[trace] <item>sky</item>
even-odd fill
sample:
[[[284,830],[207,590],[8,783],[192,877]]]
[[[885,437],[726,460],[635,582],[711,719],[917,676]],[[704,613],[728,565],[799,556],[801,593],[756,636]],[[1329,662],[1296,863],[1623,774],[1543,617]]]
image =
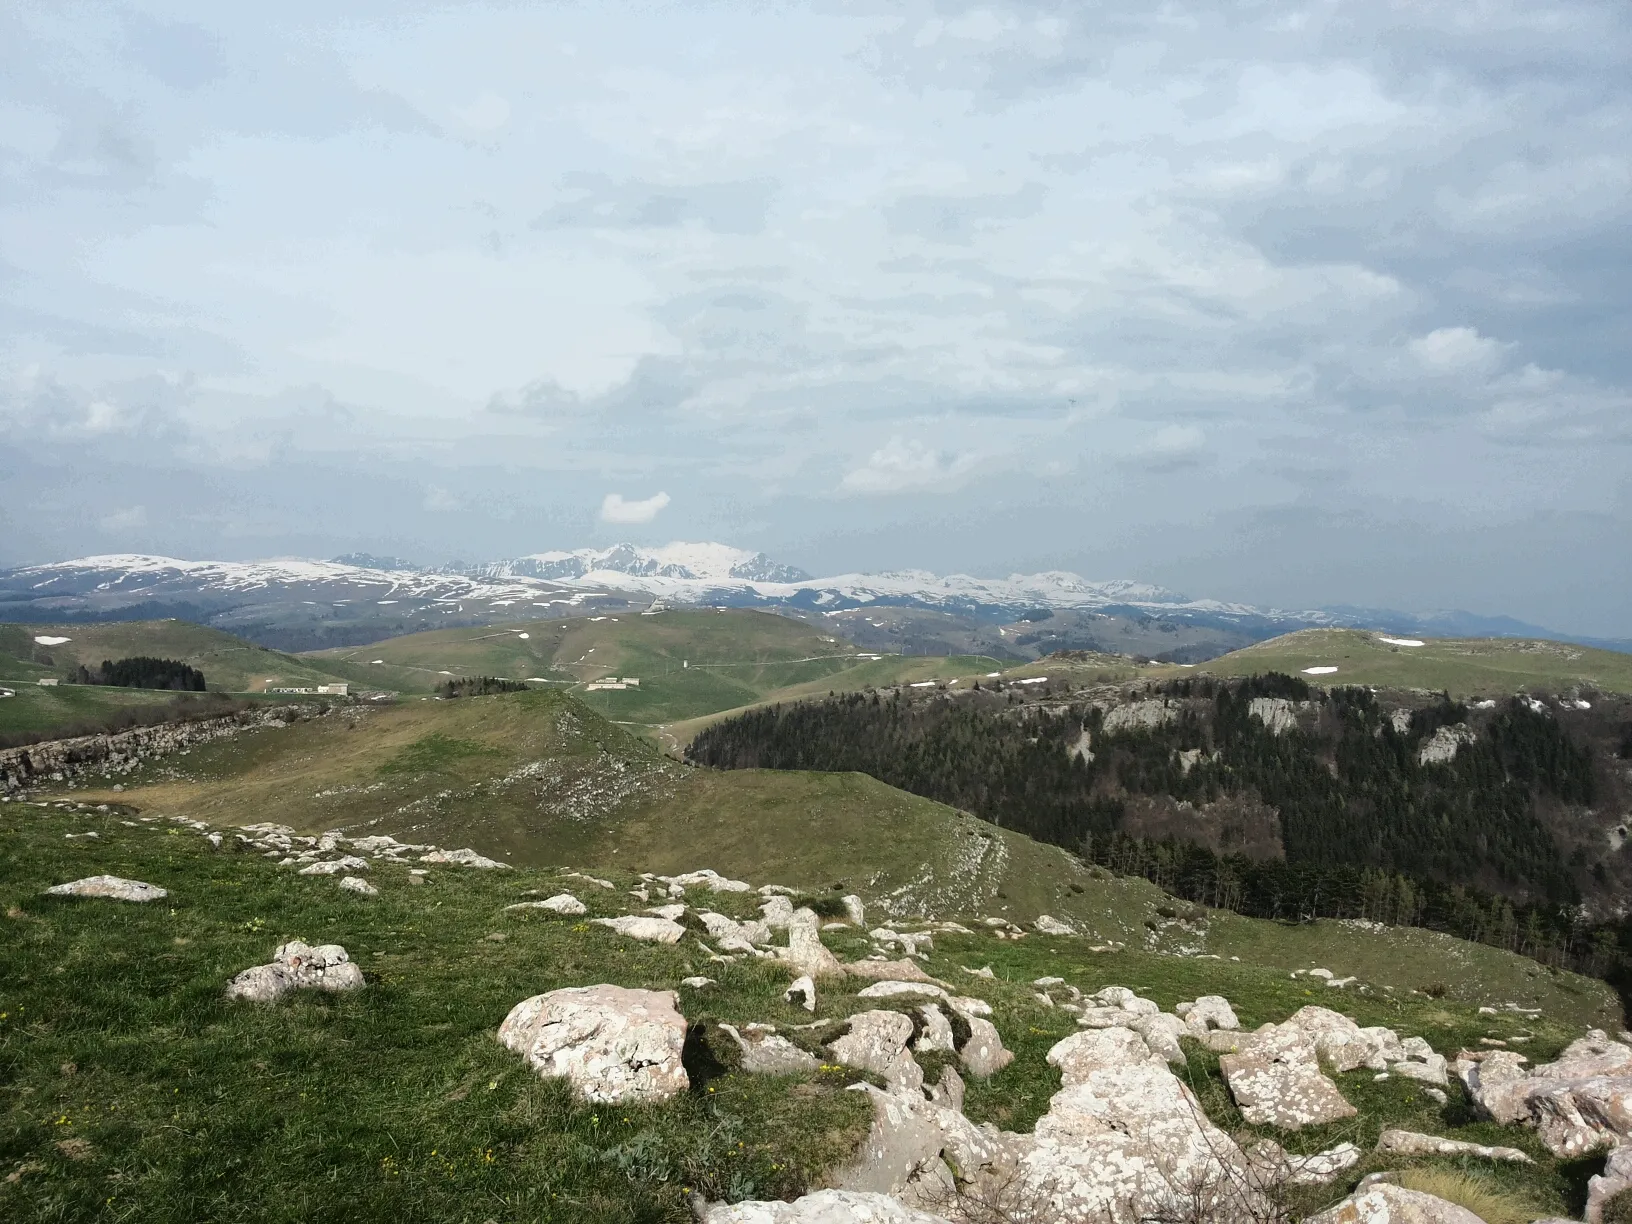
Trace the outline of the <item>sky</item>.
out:
[[[1632,637],[1632,6],[1598,2],[810,4],[70,4],[13,0],[0,8],[0,565],[133,550],[215,560],[378,552],[429,564],[617,542],[721,539],[819,574],[910,567],[993,575],[1058,568],[1284,608],[1344,604],[1509,614],[1572,632]]]

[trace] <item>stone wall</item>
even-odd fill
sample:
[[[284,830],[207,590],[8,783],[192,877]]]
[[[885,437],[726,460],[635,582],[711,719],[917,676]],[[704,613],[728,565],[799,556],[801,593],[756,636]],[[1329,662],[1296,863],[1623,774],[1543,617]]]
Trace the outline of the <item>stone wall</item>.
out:
[[[43,742],[0,751],[0,794],[13,795],[39,783],[70,781],[90,773],[106,776],[131,772],[146,761],[254,728],[287,726],[291,722],[328,712],[296,704],[251,710],[224,717],[140,727],[123,732]]]

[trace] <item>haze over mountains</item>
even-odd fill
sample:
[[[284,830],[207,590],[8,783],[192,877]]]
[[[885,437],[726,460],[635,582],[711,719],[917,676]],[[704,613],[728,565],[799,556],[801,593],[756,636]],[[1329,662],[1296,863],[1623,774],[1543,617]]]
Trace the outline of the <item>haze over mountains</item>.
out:
[[[981,646],[1021,657],[1066,648],[1140,651],[1188,661],[1309,626],[1359,627],[1436,636],[1545,636],[1624,650],[1632,644],[1573,637],[1508,618],[1455,610],[1420,612],[1348,607],[1285,609],[1200,598],[1134,580],[1093,581],[1063,570],[994,578],[911,570],[815,576],[761,554],[719,543],[677,542],[654,548],[631,544],[541,552],[510,559],[427,568],[398,558],[351,554],[332,560],[197,561],[142,554],[107,554],[0,571],[0,608],[6,620],[69,621],[176,616],[225,627],[270,645],[359,644],[411,628],[474,624],[670,604],[767,607],[830,620],[836,630],[859,641],[873,631],[908,632],[925,654]],[[994,628],[1023,622],[1027,631],[1011,636]]]

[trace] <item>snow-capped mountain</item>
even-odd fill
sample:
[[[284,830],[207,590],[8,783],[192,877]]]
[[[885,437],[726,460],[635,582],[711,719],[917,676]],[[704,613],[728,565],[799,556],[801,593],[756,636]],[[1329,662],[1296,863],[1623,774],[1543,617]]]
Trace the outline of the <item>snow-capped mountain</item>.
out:
[[[1185,595],[1133,580],[1093,581],[1063,570],[992,578],[909,570],[813,577],[757,553],[717,543],[675,542],[655,549],[622,543],[611,548],[540,552],[508,560],[431,569],[361,553],[334,560],[197,561],[138,554],[100,555],[0,571],[0,620],[67,621],[177,616],[207,622],[279,647],[366,641],[419,629],[579,614],[584,611],[644,608],[652,603],[779,607],[805,616],[887,608],[937,613],[991,626],[1065,612],[1227,630],[1233,641],[1257,640],[1302,627],[1332,625],[1447,634],[1548,636],[1543,630],[1504,618],[1482,618],[1463,613],[1408,614],[1376,609],[1281,610]]]

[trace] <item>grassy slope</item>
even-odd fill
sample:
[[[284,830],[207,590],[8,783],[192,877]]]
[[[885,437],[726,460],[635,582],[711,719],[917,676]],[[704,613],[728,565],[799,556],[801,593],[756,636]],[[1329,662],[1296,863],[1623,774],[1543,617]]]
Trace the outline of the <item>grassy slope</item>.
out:
[[[305,687],[342,679],[315,660],[284,654],[251,644],[221,631],[179,620],[53,626],[0,624],[0,679],[32,680],[41,676],[61,677],[75,663],[95,667],[105,659],[142,655],[179,660],[202,671],[211,691],[248,692],[278,686]],[[69,642],[43,648],[34,643],[35,636],[62,636]],[[50,666],[35,661],[40,651],[52,657]]]
[[[81,725],[97,723],[124,708],[168,704],[176,694],[159,691],[78,686],[39,687],[31,682],[6,685],[15,695],[0,698],[0,734],[15,732],[68,732]]]
[[[228,826],[270,819],[313,833],[332,827],[479,850],[520,864],[687,870],[705,866],[751,880],[858,892],[875,908],[902,914],[1005,916],[1024,925],[1044,912],[1076,922],[1096,939],[1140,946],[1164,896],[1151,885],[1084,869],[1066,854],[862,776],[773,771],[714,771],[685,768],[557,690],[448,701],[411,700],[393,708],[356,708],[281,729],[258,730],[150,764],[138,775],[121,776],[124,792],[81,788],[77,799],[127,803],[148,814],[185,816]],[[1339,976],[1359,973],[1372,983],[1406,989],[1443,981],[1453,998],[1484,1003],[1546,997],[1550,1006],[1601,1011],[1612,997],[1605,988],[1569,976],[1536,978],[1534,962],[1481,946],[1404,933],[1389,938],[1412,954],[1388,956],[1368,931],[1322,923],[1318,953],[1307,948],[1308,930],[1214,914],[1207,950],[1281,968],[1305,966],[1317,954]],[[1175,928],[1157,942],[1164,949],[1199,940]]]
[[[1152,667],[1152,676],[1209,674],[1236,677],[1273,670],[1296,674],[1311,666],[1337,666],[1338,672],[1312,678],[1325,685],[1354,683],[1384,687],[1447,690],[1456,696],[1499,696],[1528,688],[1555,692],[1581,686],[1616,692],[1632,692],[1632,655],[1549,641],[1501,639],[1427,639],[1421,647],[1389,646],[1374,633],[1351,630],[1304,630],[1236,651],[1192,668]]]
[[[304,657],[362,683],[394,687],[406,692],[427,692],[450,676],[496,675],[516,679],[539,677],[575,685],[590,708],[615,720],[654,726],[709,716],[765,701],[936,677],[978,674],[997,664],[979,658],[871,657],[843,639],[824,634],[804,622],[760,611],[703,609],[519,623],[502,627],[438,631],[395,638],[363,647],[325,650]],[[639,688],[583,692],[583,683],[619,675],[639,677]]]
[[[691,940],[671,948],[637,944],[571,918],[500,912],[528,890],[573,889],[597,915],[627,912],[632,875],[618,870],[612,893],[537,868],[498,873],[433,868],[428,885],[410,888],[405,868],[378,866],[371,874],[382,896],[366,901],[340,892],[331,878],[296,876],[257,856],[216,852],[193,830],[126,817],[125,813],[0,804],[0,909],[8,954],[0,960],[0,1105],[0,1218],[23,1220],[647,1220],[686,1221],[688,1188],[729,1196],[792,1194],[843,1159],[865,1130],[865,1109],[845,1072],[776,1077],[726,1076],[662,1106],[618,1109],[574,1104],[558,1083],[542,1083],[491,1037],[512,1004],[542,989],[603,982],[679,991],[685,1015],[793,1025],[806,1018],[779,1001],[787,973],[767,963],[703,964]],[[1208,992],[1229,996],[1247,1028],[1315,1001],[1428,1040],[1445,1054],[1485,1036],[1530,1039],[1523,1047],[1539,1062],[1602,1015],[1561,993],[1540,1020],[1479,1016],[1469,1002],[1326,990],[1260,965],[1130,952],[1093,955],[1081,939],[1031,937],[1017,943],[982,935],[938,936],[928,971],[988,1000],[1015,1062],[988,1082],[970,1084],[970,1118],[1028,1130],[1059,1083],[1042,1056],[1076,1025],[1032,996],[1030,979],[1055,974],[1088,992],[1110,983],[1133,986],[1165,1006]],[[1519,1146],[1539,1157],[1536,1168],[1500,1172],[1545,1215],[1578,1212],[1581,1171],[1549,1160],[1530,1132],[1471,1123],[1458,1087],[1439,1109],[1409,1080],[1375,1081],[1364,1071],[1340,1077],[1342,1090],[1365,1111],[1357,1122],[1277,1137],[1298,1152],[1350,1138],[1368,1147],[1385,1124]],[[371,975],[368,990],[346,998],[301,997],[270,1008],[227,1004],[220,991],[232,974],[290,937],[343,943]],[[146,907],[42,897],[48,885],[101,871],[145,879],[173,890],[167,902]],[[1231,1131],[1240,1125],[1217,1077],[1217,1058],[1192,1047],[1189,1075],[1208,1111]],[[839,1018],[878,1004],[855,999],[856,981],[819,992],[818,1017]],[[686,900],[744,917],[758,898],[697,892]],[[827,937],[842,956],[867,948],[855,932]],[[703,994],[677,985],[693,971],[719,980]],[[1339,1197],[1374,1160],[1307,1203]],[[88,829],[101,841],[69,841],[62,833]],[[962,972],[991,965],[993,981]]]

